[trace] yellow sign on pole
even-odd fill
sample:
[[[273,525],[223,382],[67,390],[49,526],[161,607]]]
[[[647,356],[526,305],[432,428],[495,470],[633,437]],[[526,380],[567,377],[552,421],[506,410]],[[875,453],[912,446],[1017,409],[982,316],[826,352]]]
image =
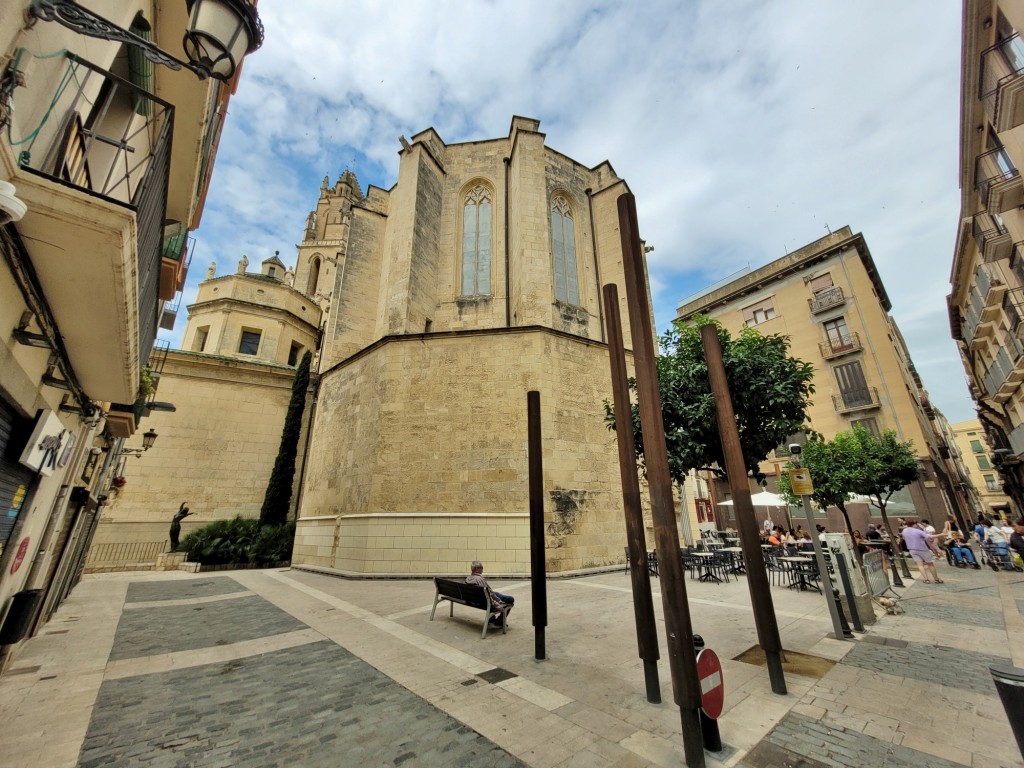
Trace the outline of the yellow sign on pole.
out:
[[[814,493],[812,481],[808,468],[790,468],[789,474],[792,491],[795,495],[811,495]]]

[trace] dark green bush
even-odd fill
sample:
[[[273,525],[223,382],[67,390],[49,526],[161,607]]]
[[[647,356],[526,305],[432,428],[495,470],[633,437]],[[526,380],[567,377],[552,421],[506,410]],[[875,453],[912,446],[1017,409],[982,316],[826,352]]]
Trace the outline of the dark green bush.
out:
[[[267,565],[285,561],[290,561],[295,532],[295,522],[289,522],[282,525],[274,526],[265,526],[261,528],[256,539],[250,549],[250,561],[263,565]]]
[[[259,520],[239,517],[233,519],[216,521],[190,533],[181,540],[178,550],[186,552],[188,561],[211,565],[220,564],[267,564],[290,560],[292,543],[294,536],[294,523],[277,526],[265,526],[261,529]]]

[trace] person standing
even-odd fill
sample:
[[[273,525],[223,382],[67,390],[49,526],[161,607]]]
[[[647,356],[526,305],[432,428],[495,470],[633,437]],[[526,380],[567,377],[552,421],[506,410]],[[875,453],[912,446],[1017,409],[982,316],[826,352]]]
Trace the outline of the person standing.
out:
[[[1014,532],[1010,535],[1008,545],[1011,553],[1011,557],[1015,559],[1015,566],[1024,567],[1024,518],[1019,518],[1011,524]]]
[[[924,583],[945,583],[938,577],[929,540],[935,537],[928,534],[919,522],[915,525],[907,525],[901,533],[901,537],[918,568]]]
[[[506,618],[515,602],[514,596],[497,593],[491,588],[483,574],[483,564],[476,560],[471,563],[471,575],[466,578],[466,583],[481,587],[487,592],[490,597],[492,609],[498,612],[491,615],[489,622],[491,626],[502,627],[501,613],[507,605]]]

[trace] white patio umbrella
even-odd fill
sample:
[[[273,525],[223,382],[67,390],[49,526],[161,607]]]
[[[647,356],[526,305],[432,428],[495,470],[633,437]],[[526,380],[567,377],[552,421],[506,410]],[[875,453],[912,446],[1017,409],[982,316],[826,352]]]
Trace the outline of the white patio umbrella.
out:
[[[754,507],[760,507],[783,508],[787,509],[787,522],[792,527],[789,517],[788,503],[783,496],[765,490],[759,492],[751,495],[751,502]],[[733,502],[731,499],[717,504],[720,506],[733,506]]]

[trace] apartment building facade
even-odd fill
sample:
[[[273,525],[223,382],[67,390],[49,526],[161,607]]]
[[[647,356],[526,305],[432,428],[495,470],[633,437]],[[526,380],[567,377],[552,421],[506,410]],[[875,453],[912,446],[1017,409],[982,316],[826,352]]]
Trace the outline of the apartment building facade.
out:
[[[891,303],[863,236],[846,226],[769,264],[739,276],[679,305],[676,318],[684,321],[700,313],[716,319],[733,334],[748,326],[765,333],[789,336],[792,356],[813,364],[815,393],[808,413],[810,426],[827,439],[858,424],[876,435],[893,429],[901,440],[912,442],[923,471],[919,480],[894,496],[889,512],[944,521],[948,512],[963,507],[956,500],[943,457],[945,445],[932,426],[933,412],[899,329],[890,314]],[[789,460],[787,446],[781,446],[761,467],[774,490],[774,479]],[[862,530],[877,511],[864,505],[851,505],[851,520]],[[837,509],[827,515],[830,530],[842,530],[845,526]],[[731,524],[731,508],[715,506],[721,528]],[[715,498],[720,501],[726,488],[720,484]]]
[[[992,450],[992,461],[1018,516],[1024,508],[1024,393],[1019,386],[1024,379],[1024,209],[1024,181],[1019,170],[1024,166],[1024,44],[1019,30],[1024,29],[1024,4],[1018,0],[964,0],[964,12],[959,176],[961,207],[951,273],[951,291],[948,300],[952,336],[958,344],[980,421]]]
[[[1010,512],[1010,500],[1003,491],[1003,480],[993,461],[993,454],[988,444],[986,434],[979,419],[973,419],[950,425],[955,438],[955,447],[954,458],[965,480],[965,492],[970,500],[972,512],[995,518],[1006,517]]]
[[[168,0],[96,1],[84,7],[19,0],[0,5],[0,334],[0,619],[6,621],[15,602],[22,611],[33,593],[32,624],[47,617],[75,583],[114,471],[125,456],[121,448],[153,405],[154,381],[148,369],[163,311],[184,284],[190,232],[199,223],[226,105],[234,89],[241,55],[235,50],[230,70],[215,69],[212,79],[199,79],[192,71],[159,66],[140,51],[150,44],[181,52],[183,34],[193,23],[185,4]],[[243,5],[245,21],[259,40],[258,18],[252,5]]]

